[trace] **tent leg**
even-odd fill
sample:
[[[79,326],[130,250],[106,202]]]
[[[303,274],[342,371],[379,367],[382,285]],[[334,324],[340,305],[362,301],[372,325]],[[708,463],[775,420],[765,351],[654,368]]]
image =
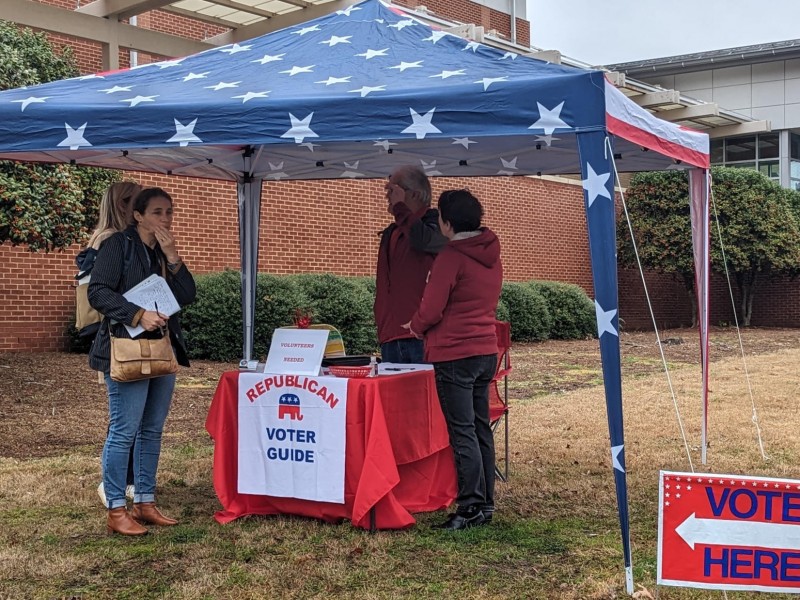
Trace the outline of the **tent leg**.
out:
[[[622,404],[616,252],[616,219],[612,154],[612,149],[606,146],[607,139],[604,132],[578,133],[578,140],[594,289],[599,342],[600,346],[611,448],[612,470],[614,475],[624,557],[626,588],[628,594],[633,594],[633,584],[623,426],[623,408]]]
[[[248,361],[253,360],[254,323],[257,269],[261,195],[261,189],[262,179],[246,179],[242,182],[237,183],[241,271],[242,305],[243,327],[243,360]],[[244,160],[249,161],[249,157]]]
[[[709,170],[696,168],[689,171],[690,191],[690,207],[695,278],[695,294],[698,305],[698,323],[700,338],[702,385],[701,461],[705,466],[707,459],[708,389],[709,359],[708,354],[709,296],[710,248],[709,228],[710,218],[709,206],[710,184]]]

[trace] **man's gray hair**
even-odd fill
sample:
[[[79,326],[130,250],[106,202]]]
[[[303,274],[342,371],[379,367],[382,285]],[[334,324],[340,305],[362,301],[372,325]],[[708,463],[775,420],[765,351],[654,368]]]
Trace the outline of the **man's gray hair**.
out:
[[[425,206],[431,206],[432,194],[431,185],[428,176],[422,168],[408,164],[407,166],[399,167],[396,172],[398,183],[402,187],[409,190],[419,192],[421,203]]]

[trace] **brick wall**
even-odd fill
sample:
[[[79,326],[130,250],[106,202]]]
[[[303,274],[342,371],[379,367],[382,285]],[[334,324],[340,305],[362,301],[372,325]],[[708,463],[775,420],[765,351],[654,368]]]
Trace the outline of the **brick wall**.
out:
[[[272,273],[327,272],[343,275],[373,275],[378,241],[376,233],[389,222],[381,180],[348,181],[265,182],[261,214],[259,271]],[[497,232],[502,244],[506,281],[545,279],[576,283],[593,295],[581,185],[520,177],[516,178],[433,179],[435,199],[441,190],[468,186],[485,204],[487,225]],[[66,341],[64,331],[74,314],[74,259],[79,247],[48,254],[32,254],[24,248],[0,245],[0,350],[41,351],[64,349]],[[236,190],[233,183],[136,173],[125,176],[168,189],[175,201],[174,229],[187,264],[198,274],[239,267]],[[757,298],[753,318],[753,325],[800,325],[800,305],[797,282],[766,285]],[[688,324],[692,309],[681,287],[662,275],[646,276],[659,327]],[[638,273],[620,272],[620,314],[628,328],[648,328],[651,324]],[[502,28],[502,16],[465,0],[455,1],[437,0],[424,3],[440,15],[476,23],[507,33],[509,22]],[[158,11],[139,17],[139,25],[183,35],[201,37],[222,31]],[[100,71],[100,45],[61,36],[51,36],[55,43],[73,46],[82,73]],[[712,323],[732,321],[726,287],[714,279]],[[74,9],[75,0],[40,0],[47,3]],[[121,52],[121,65],[128,66],[128,52]],[[143,63],[150,58],[139,54]]]
[[[301,272],[329,272],[341,275],[373,275],[379,238],[375,235],[389,222],[382,180],[269,182],[263,187],[258,271],[281,274]],[[443,190],[467,186],[485,203],[487,225],[496,231],[502,241],[506,280],[553,279],[575,282],[591,292],[591,279],[580,187],[572,184],[557,184],[533,178],[468,179],[435,178],[434,198]],[[67,341],[63,333],[74,312],[74,258],[79,249],[76,245],[64,252],[33,254],[23,248],[0,244],[0,303],[4,308],[0,328],[0,350],[61,350]],[[159,185],[168,190],[175,201],[174,231],[187,263],[197,274],[239,267],[237,211],[235,187],[233,183],[129,173],[144,185]]]

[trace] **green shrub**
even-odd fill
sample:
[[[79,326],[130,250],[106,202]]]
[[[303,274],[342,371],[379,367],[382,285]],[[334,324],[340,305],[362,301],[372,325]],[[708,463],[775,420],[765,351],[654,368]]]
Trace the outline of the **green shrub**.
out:
[[[327,323],[339,328],[348,354],[370,353],[378,348],[373,312],[375,281],[373,277],[341,277],[330,274],[269,275],[259,273],[256,286],[253,358],[266,358],[274,329],[291,324],[297,308],[311,311],[312,323]],[[550,338],[564,339],[585,338],[596,333],[594,305],[579,286],[554,282],[532,281],[525,283],[504,283],[496,312],[498,320],[510,322],[512,339],[519,342],[541,341]],[[239,271],[227,270],[223,272],[196,276],[197,301],[182,310],[182,322],[190,357],[222,361],[238,360],[242,355],[241,275]],[[71,351],[86,351],[81,339],[68,330]]]
[[[264,359],[268,353],[274,329],[285,326],[292,325],[296,309],[305,305],[306,301],[301,291],[291,277],[266,274],[259,274],[257,278],[255,312],[254,357]]]
[[[195,276],[197,291],[196,302],[183,308],[181,314],[182,324],[190,357],[224,361],[228,361],[241,358],[243,337],[241,301],[241,275],[239,271],[227,270],[223,272]],[[259,356],[256,350],[253,356]]]
[[[242,358],[243,326],[241,300],[241,272],[232,270],[216,273],[196,276],[197,300],[182,310],[182,323],[186,338],[190,357],[224,361]],[[295,309],[304,305],[305,301],[291,278],[265,274],[258,274],[256,284],[255,317],[253,343],[253,358],[264,358],[268,352],[273,330],[278,327],[291,325]]]
[[[0,161],[0,244],[7,241],[14,245],[26,245],[31,252],[65,249],[76,242],[84,242],[96,223],[99,202],[107,186],[121,178],[119,172],[96,168]],[[76,76],[79,72],[72,49],[68,46],[53,48],[44,32],[35,32],[0,19],[0,90],[31,86]]]
[[[374,290],[374,281],[370,283],[369,278],[352,278],[340,277],[330,274],[301,274],[289,276],[297,285],[305,301],[304,306],[312,311],[312,323],[326,323],[337,327],[342,335],[347,354],[369,353],[377,349],[377,339],[373,312]]]
[[[582,288],[576,285],[550,281],[533,281],[526,283],[546,300],[549,312],[552,318],[552,324],[550,332],[550,338],[557,339],[582,339],[595,336],[597,331],[595,310],[594,305]]]
[[[349,279],[361,290],[360,294],[362,297],[362,316],[364,323],[356,329],[358,335],[354,335],[354,346],[357,350],[349,350],[346,345],[347,351],[352,354],[363,353],[371,353],[376,352],[379,348],[376,325],[374,318],[373,308],[376,289],[376,282],[374,277],[366,276],[361,277],[354,277]]]
[[[499,299],[495,315],[498,321],[509,322],[510,320],[510,315],[508,307],[506,303],[502,299]]]
[[[542,295],[530,286],[522,283],[504,283],[502,288],[501,299],[508,309],[509,320],[511,324],[511,334],[512,340],[521,342],[545,340],[549,337],[553,322],[547,306],[547,302]]]

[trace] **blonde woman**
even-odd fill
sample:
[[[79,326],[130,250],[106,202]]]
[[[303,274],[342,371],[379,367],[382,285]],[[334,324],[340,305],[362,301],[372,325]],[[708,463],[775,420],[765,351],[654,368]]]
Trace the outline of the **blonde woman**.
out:
[[[99,249],[103,242],[116,232],[125,230],[133,221],[133,201],[142,189],[138,183],[127,181],[112,184],[105,192],[101,201],[98,212],[98,223],[86,246],[76,257],[76,263],[79,269],[78,279],[83,279],[90,276]],[[98,312],[96,322],[80,330],[82,336],[92,336],[96,334],[100,326],[100,316]],[[134,493],[132,464],[132,457],[129,463],[128,485],[125,492],[128,497],[133,498]],[[97,489],[98,494],[104,506],[108,506],[102,480]]]

